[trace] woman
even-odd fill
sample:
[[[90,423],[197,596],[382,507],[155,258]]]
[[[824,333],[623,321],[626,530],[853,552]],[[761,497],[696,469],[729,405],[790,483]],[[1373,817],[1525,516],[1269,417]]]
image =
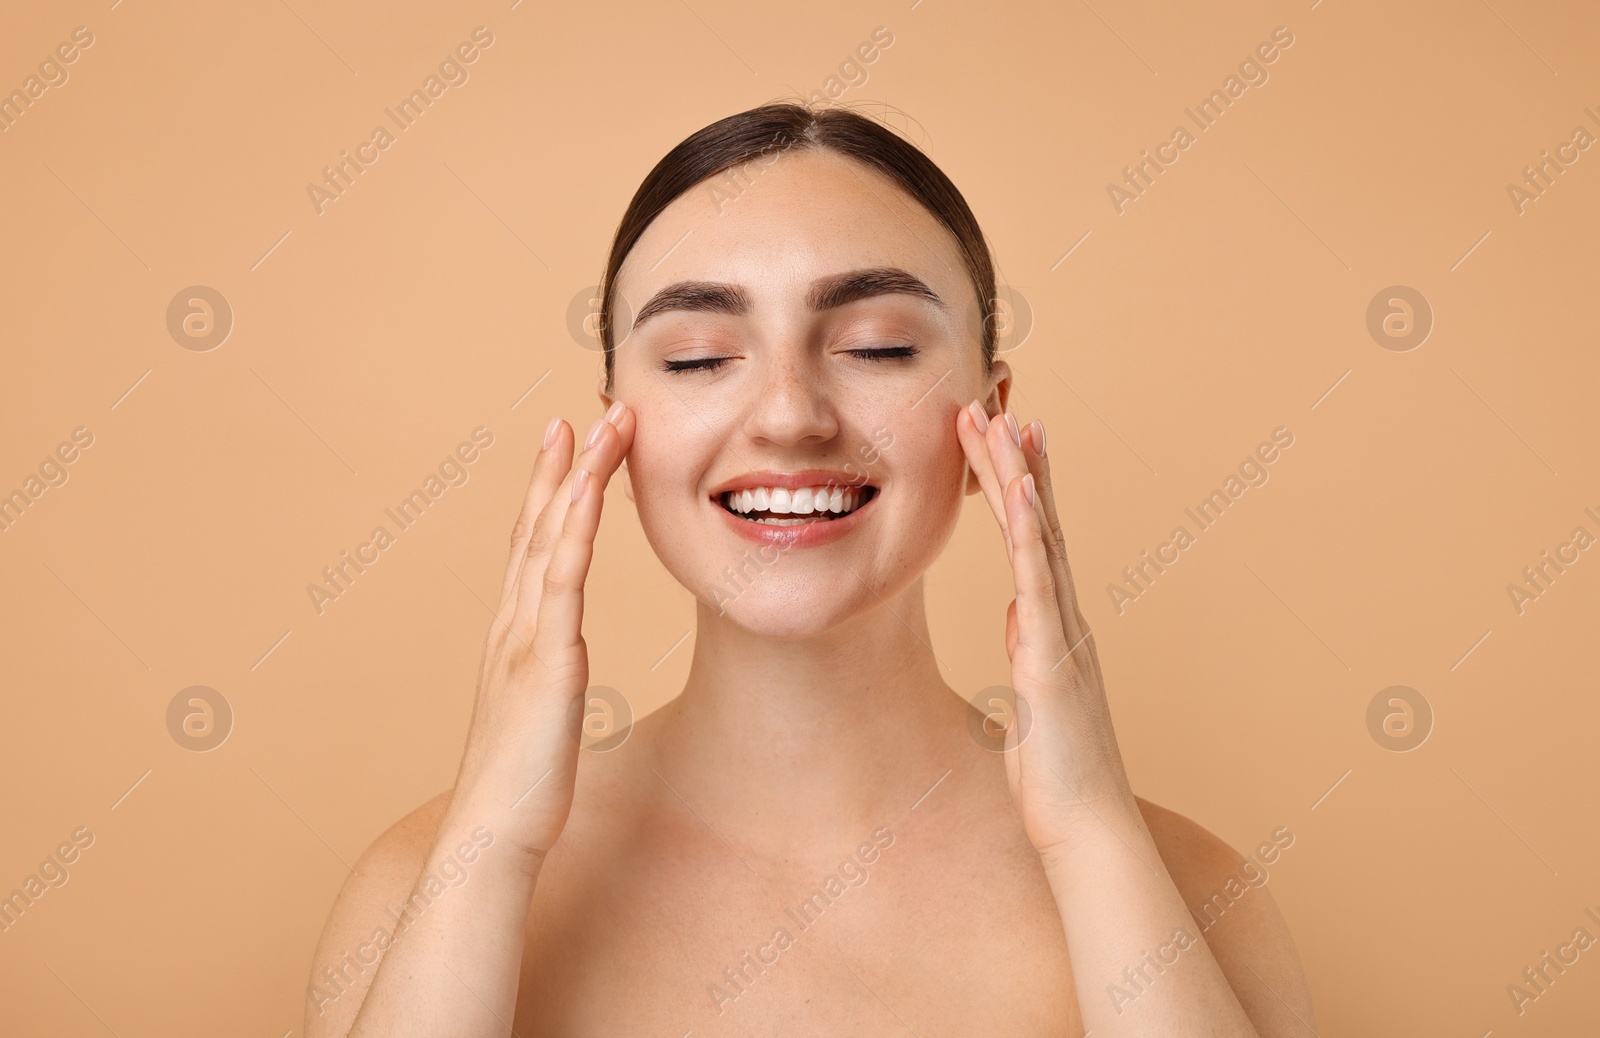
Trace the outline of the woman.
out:
[[[1190,913],[1233,879],[1244,858],[1199,826],[1132,794],[1114,735],[1093,640],[1078,608],[1058,522],[1042,423],[1022,427],[1007,409],[1013,374],[994,354],[994,272],[981,232],[958,190],[916,147],[856,113],[773,104],[717,121],[676,146],[645,179],[621,222],[602,286],[606,408],[574,458],[574,430],[552,419],[514,532],[498,615],[487,639],[474,714],[456,784],[376,839],[337,898],[314,962],[306,1036],[723,1034],[1290,1035],[1314,1033],[1309,991],[1290,937],[1267,889],[1249,889],[1218,918]],[[647,537],[669,572],[699,598],[694,656],[683,693],[598,752],[582,752],[576,737],[588,679],[582,593],[606,487],[618,469]],[[997,689],[976,710],[943,681],[923,613],[922,576],[952,535],[965,494],[982,493],[998,522],[1018,589],[1004,626],[1017,703]]]

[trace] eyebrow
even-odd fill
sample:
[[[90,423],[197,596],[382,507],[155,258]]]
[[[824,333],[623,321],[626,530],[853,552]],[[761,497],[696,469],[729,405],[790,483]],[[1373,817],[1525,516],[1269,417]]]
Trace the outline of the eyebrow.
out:
[[[859,300],[887,294],[906,294],[926,299],[942,310],[949,311],[946,302],[923,281],[905,270],[893,267],[873,267],[850,271],[817,279],[808,291],[806,301],[812,312],[820,312],[840,307]],[[668,286],[658,292],[641,308],[631,327],[635,331],[649,318],[667,311],[709,312],[738,316],[746,316],[751,308],[749,295],[741,285],[704,281],[681,281]]]

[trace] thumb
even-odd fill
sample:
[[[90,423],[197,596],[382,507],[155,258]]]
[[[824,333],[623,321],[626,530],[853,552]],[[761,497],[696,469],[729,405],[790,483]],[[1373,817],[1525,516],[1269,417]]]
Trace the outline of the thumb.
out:
[[[1008,658],[1013,658],[1018,638],[1017,602],[1014,598],[1008,608],[1006,624],[1006,646]]]

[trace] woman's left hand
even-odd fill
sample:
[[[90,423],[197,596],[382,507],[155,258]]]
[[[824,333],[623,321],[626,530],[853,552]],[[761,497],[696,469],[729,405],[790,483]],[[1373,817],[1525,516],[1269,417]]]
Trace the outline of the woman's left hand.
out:
[[[1011,559],[1016,595],[1006,615],[1006,643],[1018,705],[1006,737],[1007,777],[1031,842],[1046,858],[1065,849],[1081,826],[1099,826],[1114,816],[1137,818],[1139,813],[1117,745],[1094,641],[1078,605],[1053,496],[1041,421],[1022,429],[1010,411],[990,419],[977,401],[957,414],[957,435],[999,524]],[[990,704],[976,706],[988,714]]]

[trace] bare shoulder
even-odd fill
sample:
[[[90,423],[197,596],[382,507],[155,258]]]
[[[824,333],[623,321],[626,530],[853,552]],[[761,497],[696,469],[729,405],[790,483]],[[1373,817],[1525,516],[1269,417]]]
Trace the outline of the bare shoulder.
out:
[[[1136,798],[1142,815],[1171,878],[1192,915],[1197,933],[1206,943],[1262,1038],[1310,1034],[1315,1022],[1309,987],[1292,935],[1268,887],[1271,874],[1295,839],[1294,833],[1282,825],[1244,855],[1193,820],[1144,799]]]
[[[345,1038],[376,971],[378,960],[391,941],[395,925],[394,911],[408,899],[431,849],[453,791],[447,790],[422,804],[381,833],[363,853],[337,895],[314,954],[308,986],[304,1038]]]

